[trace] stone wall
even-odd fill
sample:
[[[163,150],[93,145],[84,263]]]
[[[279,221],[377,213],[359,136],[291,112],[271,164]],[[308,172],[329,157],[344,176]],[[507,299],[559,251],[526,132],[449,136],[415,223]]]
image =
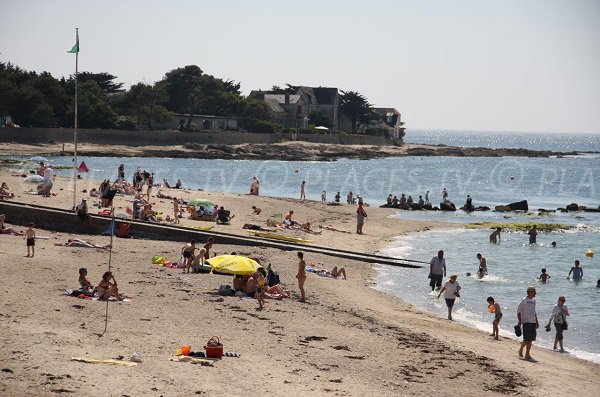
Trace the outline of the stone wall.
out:
[[[189,143],[208,144],[223,144],[228,145],[248,143],[253,144],[275,143],[283,140],[294,141],[294,140],[328,144],[377,145],[388,145],[392,143],[383,137],[360,135],[326,134],[297,134],[293,137],[291,133],[262,134],[246,133],[235,131],[203,132],[157,131],[136,131],[93,129],[79,129],[78,134],[78,142],[83,143],[108,144],[114,144],[134,146],[157,145],[173,145]],[[12,142],[25,144],[54,142],[55,143],[73,143],[73,129],[53,128],[0,128],[0,142]]]

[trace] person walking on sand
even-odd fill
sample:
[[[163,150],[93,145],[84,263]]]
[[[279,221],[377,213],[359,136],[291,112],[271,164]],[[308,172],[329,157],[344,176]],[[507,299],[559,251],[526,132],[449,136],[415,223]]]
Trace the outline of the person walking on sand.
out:
[[[305,188],[306,182],[304,181],[302,181],[301,186],[300,196],[300,200],[303,201],[305,200]]]
[[[560,345],[560,352],[565,352],[563,344],[563,331],[567,329],[567,325],[566,316],[569,316],[570,314],[567,307],[565,303],[566,299],[564,296],[560,296],[556,305],[553,306],[552,313],[548,322],[546,326],[546,331],[550,332],[551,328],[551,324],[553,321],[556,333],[553,348],[553,350],[557,351],[557,345]]]
[[[362,205],[362,200],[358,205],[357,212],[356,210],[357,216],[357,226],[356,233],[362,235],[363,233],[363,228],[365,220],[367,216],[367,214]]]
[[[581,280],[583,276],[583,270],[580,266],[580,262],[579,260],[575,260],[575,264],[574,265],[570,270],[568,275],[566,279],[569,279],[572,273],[572,279],[573,281],[577,282]]]
[[[431,290],[434,291],[435,288],[440,289],[441,287],[442,280],[446,275],[446,265],[444,257],[444,250],[439,250],[437,256],[432,258],[430,262],[430,270],[429,274]]]
[[[489,239],[490,243],[500,243],[500,241],[501,237],[500,237],[502,229],[499,226],[495,231],[490,234]]]
[[[305,281],[307,277],[305,268],[306,266],[306,261],[305,263],[303,252],[298,252],[297,256],[299,257],[298,269],[296,277],[298,279],[298,283],[301,295],[300,303],[301,302],[305,302],[306,300],[304,286]]]
[[[525,360],[533,360],[530,354],[530,351],[532,346],[532,342],[536,340],[537,327],[539,329],[539,324],[536,311],[536,299],[535,301],[536,291],[535,287],[531,286],[527,288],[527,296],[522,299],[517,309],[518,327],[524,326],[522,332],[523,338],[519,350],[519,357],[523,357],[523,350],[525,347]]]
[[[537,225],[533,225],[531,229],[528,231],[529,239],[529,244],[536,244],[536,241],[538,233],[537,229]]]
[[[448,280],[444,285],[437,296],[438,300],[442,293],[444,293],[444,295],[448,311],[448,320],[452,321],[452,312],[453,308],[456,298],[460,296],[459,292],[461,288],[457,281],[458,274],[453,273]]]
[[[492,324],[493,326],[493,332],[489,335],[494,337],[495,340],[499,340],[499,323],[503,315],[500,304],[496,302],[494,298],[491,296],[487,298],[488,308],[489,312],[494,314],[494,319]]]
[[[34,230],[35,226],[33,223],[29,223],[29,228],[25,231],[24,236],[26,240],[27,252],[27,256],[25,257],[34,257],[35,249],[35,240],[36,236],[35,229]],[[31,249],[31,254],[30,252]]]

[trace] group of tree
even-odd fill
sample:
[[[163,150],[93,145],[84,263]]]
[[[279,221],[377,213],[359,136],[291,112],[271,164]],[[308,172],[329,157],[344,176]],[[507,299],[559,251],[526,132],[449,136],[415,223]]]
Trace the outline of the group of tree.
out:
[[[197,66],[190,65],[167,72],[161,80],[153,84],[138,83],[125,90],[114,74],[82,72],[77,75],[78,111],[78,124],[80,128],[152,129],[159,125],[173,120],[174,114],[187,115],[179,128],[186,130],[194,130],[193,115],[200,114],[240,118],[244,129],[254,132],[272,132],[276,131],[269,109],[263,101],[243,96],[240,89],[241,83],[230,80],[224,80],[205,73]],[[38,73],[26,71],[9,63],[0,63],[0,118],[10,115],[14,123],[22,126],[45,127],[72,127],[74,123],[75,75],[58,79],[47,72]],[[342,91],[340,110],[352,121],[352,133],[357,132],[361,126],[367,126],[379,117],[365,97],[354,91]],[[311,124],[332,127],[331,121],[322,113],[314,111],[309,115]],[[291,94],[296,93],[299,87],[288,84],[284,88],[273,86],[272,92]]]
[[[181,127],[188,130],[193,129],[192,114],[203,114],[241,118],[244,124],[253,125],[269,124],[271,118],[264,102],[245,98],[240,92],[241,84],[230,80],[225,80],[206,74],[197,66],[191,65],[169,71],[161,80],[153,84],[139,83],[123,90],[123,83],[117,82],[117,77],[108,73],[83,72],[78,74],[78,125],[82,128],[117,128],[126,129],[143,128],[152,129],[156,123],[164,123],[173,119],[173,114],[186,114],[186,121]],[[9,63],[0,63],[0,117],[10,116],[15,124],[22,126],[45,127],[72,127],[74,123],[75,97],[75,76],[57,79],[47,72],[39,73],[26,71]]]

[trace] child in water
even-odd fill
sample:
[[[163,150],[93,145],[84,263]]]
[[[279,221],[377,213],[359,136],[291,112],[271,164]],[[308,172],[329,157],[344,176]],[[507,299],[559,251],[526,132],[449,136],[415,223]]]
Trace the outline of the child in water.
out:
[[[541,275],[537,278],[543,283],[546,283],[548,279],[552,278],[546,273],[546,269],[544,268],[540,270],[542,271]]]
[[[493,332],[489,335],[494,337],[495,340],[500,340],[498,335],[499,331],[499,323],[502,317],[502,313],[500,305],[495,301],[493,297],[487,297],[488,309],[489,313],[494,313],[493,328]]]

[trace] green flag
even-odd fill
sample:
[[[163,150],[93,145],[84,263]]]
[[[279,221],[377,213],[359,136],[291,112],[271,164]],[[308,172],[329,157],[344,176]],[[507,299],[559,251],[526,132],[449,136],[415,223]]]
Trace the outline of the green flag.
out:
[[[78,53],[79,51],[79,39],[77,34],[76,43],[72,48],[72,49],[66,52],[70,53]]]

